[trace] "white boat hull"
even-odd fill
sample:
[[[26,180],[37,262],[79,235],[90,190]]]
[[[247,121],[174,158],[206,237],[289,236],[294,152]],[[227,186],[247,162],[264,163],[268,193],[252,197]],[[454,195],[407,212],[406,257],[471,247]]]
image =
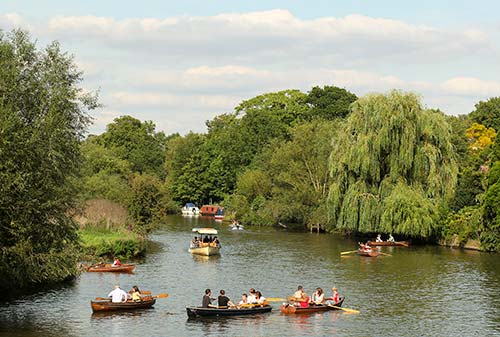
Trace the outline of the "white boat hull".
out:
[[[217,255],[219,254],[220,248],[218,247],[213,247],[209,246],[207,247],[203,247],[191,248],[190,247],[189,252],[193,254],[206,256]]]

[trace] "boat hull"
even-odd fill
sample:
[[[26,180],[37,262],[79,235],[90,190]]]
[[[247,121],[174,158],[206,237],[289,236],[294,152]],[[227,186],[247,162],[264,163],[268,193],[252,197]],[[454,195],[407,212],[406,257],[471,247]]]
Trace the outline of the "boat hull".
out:
[[[128,273],[132,273],[135,268],[135,264],[123,264],[120,266],[113,266],[110,264],[106,264],[104,265],[92,266],[87,269],[88,272],[113,272]]]
[[[146,299],[140,302],[129,301],[120,303],[114,303],[109,300],[95,300],[91,301],[91,307],[93,312],[100,312],[121,311],[125,311],[150,308],[155,304],[156,300],[157,299],[152,298]]]
[[[193,254],[198,255],[207,256],[216,255],[220,254],[220,249],[219,247],[215,247],[209,246],[207,247],[201,247],[193,248],[189,248],[189,252]]]
[[[369,241],[366,243],[370,246],[397,246],[408,247],[411,243],[411,241],[401,241],[389,242],[385,241],[383,242]]]
[[[336,308],[326,305],[315,305],[303,308],[304,307],[296,307],[292,305],[287,303],[288,304],[282,304],[280,308],[280,311],[284,314],[305,314],[317,312],[323,312],[333,310],[342,310],[337,308]],[[343,303],[344,299],[343,297],[337,304],[334,305],[337,307],[341,307]]]
[[[357,254],[361,256],[370,257],[376,257],[380,254],[379,253],[378,251],[364,251],[358,250]]]
[[[239,309],[235,308],[234,309],[228,308],[212,308],[190,307],[186,307],[187,314],[189,318],[204,317],[227,316],[234,316],[251,315],[264,313],[271,312],[272,307],[268,305],[264,306],[257,306],[250,308],[243,308]]]

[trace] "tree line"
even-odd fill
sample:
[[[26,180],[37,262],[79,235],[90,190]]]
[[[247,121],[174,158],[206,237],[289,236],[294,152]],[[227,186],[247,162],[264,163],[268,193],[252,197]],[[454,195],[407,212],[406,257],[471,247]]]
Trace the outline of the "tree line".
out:
[[[304,225],[321,225],[326,231],[349,233],[384,233],[433,241],[454,236],[462,243],[469,239],[479,240],[484,251],[500,251],[500,144],[495,132],[500,126],[500,96],[478,102],[470,115],[448,116],[439,110],[424,108],[417,94],[397,90],[359,97],[345,89],[334,86],[313,87],[307,93],[292,89],[263,94],[243,101],[231,112],[221,114],[206,122],[207,133],[169,134],[156,131],[155,123],[125,116],[115,119],[101,135],[85,136],[90,122],[89,112],[99,106],[97,95],[81,89],[82,74],[76,67],[73,57],[62,51],[57,41],[38,50],[27,32],[14,31],[0,36],[0,272],[4,289],[66,279],[75,275],[79,244],[72,215],[87,199],[104,198],[126,206],[136,229],[146,233],[151,223],[160,222],[166,214],[176,212],[186,202],[223,204],[244,224],[273,225],[282,222]]]

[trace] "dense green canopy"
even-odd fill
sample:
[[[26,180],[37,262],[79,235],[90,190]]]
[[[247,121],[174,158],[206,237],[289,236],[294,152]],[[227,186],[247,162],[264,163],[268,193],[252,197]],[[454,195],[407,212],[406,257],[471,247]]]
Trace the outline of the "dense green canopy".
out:
[[[332,180],[329,197],[333,228],[351,231],[396,233],[411,236],[429,237],[434,231],[440,216],[440,208],[452,194],[456,182],[457,168],[450,136],[450,128],[442,113],[423,109],[416,94],[393,91],[386,95],[378,94],[368,95],[355,102],[351,107],[352,111],[338,137],[334,139],[334,148],[330,160]]]

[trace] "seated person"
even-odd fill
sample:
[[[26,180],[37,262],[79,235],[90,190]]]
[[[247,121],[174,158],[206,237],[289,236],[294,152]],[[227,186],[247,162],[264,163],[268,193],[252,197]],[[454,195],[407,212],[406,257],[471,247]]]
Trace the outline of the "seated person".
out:
[[[108,297],[111,297],[113,303],[117,303],[126,302],[128,297],[127,293],[118,286],[120,285],[115,285],[114,290],[111,291],[108,295]]]
[[[249,294],[247,298],[247,302],[250,304],[252,304],[257,303],[256,296],[256,292],[254,288],[252,288],[249,290]]]
[[[311,297],[310,303],[314,304],[315,305],[320,305],[324,304],[325,299],[323,289],[318,287]]]
[[[339,295],[337,289],[338,288],[333,287],[332,290],[333,294],[331,298],[328,298],[328,300],[326,302],[327,305],[336,305],[339,301]]]
[[[191,244],[191,248],[195,248],[199,247],[199,241],[197,236],[196,236],[192,239]]]
[[[131,297],[132,301],[137,302],[141,302],[142,300],[141,294],[139,288],[135,285],[134,285],[129,293],[131,294]]]
[[[220,294],[218,297],[218,307],[235,307],[235,306],[231,301],[225,294],[225,292],[224,290],[220,290]]]
[[[256,291],[256,300],[259,305],[267,305],[268,303],[265,298],[260,291]]]
[[[116,257],[115,256],[114,261],[112,265],[114,267],[121,266],[121,261]]]
[[[212,305],[212,300],[214,300],[210,297],[211,295],[211,290],[207,288],[205,291],[205,295],[203,296],[202,303],[202,308],[210,308],[208,307],[216,308],[216,306]]]
[[[390,242],[395,242],[395,240],[393,236],[391,235],[393,234],[389,234],[389,237],[387,241]]]
[[[378,234],[376,240],[376,242],[383,242],[382,237],[381,239],[381,234]]]
[[[249,306],[248,300],[248,296],[245,292],[243,295],[242,293],[242,298],[238,303],[237,307],[240,308],[245,306]]]

